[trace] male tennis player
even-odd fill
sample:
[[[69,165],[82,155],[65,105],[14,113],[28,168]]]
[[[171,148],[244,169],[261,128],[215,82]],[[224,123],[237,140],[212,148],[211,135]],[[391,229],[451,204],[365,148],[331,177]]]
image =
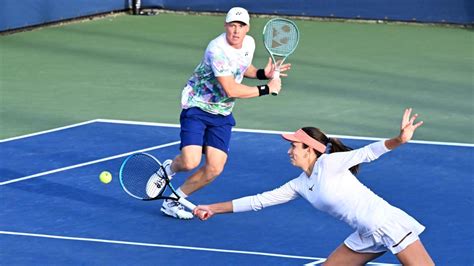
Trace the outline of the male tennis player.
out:
[[[244,77],[265,80],[273,77],[275,67],[270,58],[264,69],[258,69],[252,65],[252,61],[255,48],[255,40],[248,35],[250,18],[246,9],[239,7],[233,7],[228,12],[224,24],[225,32],[220,35],[209,43],[201,61],[195,69],[182,92],[182,111],[180,117],[181,130],[180,134],[181,140],[180,148],[182,152],[172,160],[165,161],[164,165],[169,177],[177,172],[193,170],[200,165],[202,154],[205,153],[205,163],[195,173],[188,177],[182,186],[177,189],[177,193],[184,198],[213,181],[223,170],[227,160],[232,127],[236,125],[232,112],[236,98],[252,98],[279,92],[281,88],[281,79],[270,79],[268,83],[257,86],[248,86],[241,84]],[[181,204],[175,201],[168,200],[163,202],[161,210],[164,214],[181,219],[191,219],[193,214],[185,210]],[[281,76],[286,76],[284,72],[291,68],[291,64],[283,64],[280,68]]]

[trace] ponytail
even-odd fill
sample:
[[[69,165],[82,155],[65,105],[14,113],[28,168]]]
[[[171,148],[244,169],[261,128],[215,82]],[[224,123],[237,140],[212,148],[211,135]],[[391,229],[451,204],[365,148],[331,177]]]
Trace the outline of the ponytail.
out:
[[[339,139],[335,138],[328,138],[327,149],[329,151],[328,153],[342,152],[349,151],[353,150],[353,149],[343,144]],[[360,166],[359,164],[350,168],[351,173],[355,175],[359,172],[359,168]]]
[[[330,153],[350,151],[353,150],[353,149],[343,144],[339,139],[335,138],[330,138],[325,135],[319,128],[309,127],[305,127],[301,129],[314,139],[323,144],[326,145],[326,153]],[[359,169],[359,165],[355,165],[348,170],[350,170],[352,174],[356,175],[358,173]],[[315,150],[316,153],[319,158],[323,154],[320,152]]]

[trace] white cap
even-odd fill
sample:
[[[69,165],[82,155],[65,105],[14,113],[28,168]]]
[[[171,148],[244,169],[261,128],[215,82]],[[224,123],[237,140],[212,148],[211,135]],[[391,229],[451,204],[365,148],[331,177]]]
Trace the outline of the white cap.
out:
[[[235,21],[237,21],[242,22],[248,25],[250,20],[249,15],[246,9],[239,7],[233,7],[228,11],[225,22],[228,23]]]

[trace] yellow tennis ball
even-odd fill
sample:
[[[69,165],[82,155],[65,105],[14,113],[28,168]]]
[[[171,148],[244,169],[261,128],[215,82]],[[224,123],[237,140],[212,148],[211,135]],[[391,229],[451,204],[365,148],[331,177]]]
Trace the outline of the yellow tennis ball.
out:
[[[112,178],[112,177],[111,173],[107,171],[103,171],[99,176],[100,181],[105,184],[107,184],[111,182]]]

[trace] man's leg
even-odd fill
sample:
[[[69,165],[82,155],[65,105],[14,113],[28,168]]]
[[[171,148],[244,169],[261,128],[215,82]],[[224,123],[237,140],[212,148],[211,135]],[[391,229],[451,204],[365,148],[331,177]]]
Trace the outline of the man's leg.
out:
[[[202,155],[202,147],[197,145],[189,145],[182,148],[180,154],[174,158],[171,164],[170,169],[172,171],[166,170],[171,177],[174,173],[182,171],[189,171],[197,167],[200,163]],[[193,214],[185,209],[181,204],[176,201],[170,200],[164,200],[161,208],[161,212],[169,216],[180,219],[193,219]],[[180,189],[179,187],[176,192],[181,197],[187,198],[185,197],[189,196]]]
[[[227,154],[221,150],[211,147],[206,147],[206,161],[204,166],[197,170],[194,174],[187,178],[183,185],[177,190],[178,195],[185,198],[186,197],[210,183],[223,171],[227,158]],[[193,169],[199,165],[201,157],[201,146],[189,146],[183,147],[181,154],[176,157],[173,161],[172,168],[177,170],[188,171]],[[162,212],[166,215],[181,219],[190,219],[193,217],[192,213],[184,209],[184,207],[175,201],[165,200],[161,209]]]
[[[197,167],[200,163],[202,155],[202,146],[196,145],[188,145],[190,146],[186,146],[181,149],[181,153],[174,158],[171,167],[172,172],[175,173],[185,171],[190,171]]]
[[[213,181],[223,170],[228,157],[226,153],[221,150],[217,149],[213,147],[207,146],[206,149],[206,161],[204,166],[199,169],[192,175],[188,178],[180,188],[186,195],[189,195],[200,189]]]

